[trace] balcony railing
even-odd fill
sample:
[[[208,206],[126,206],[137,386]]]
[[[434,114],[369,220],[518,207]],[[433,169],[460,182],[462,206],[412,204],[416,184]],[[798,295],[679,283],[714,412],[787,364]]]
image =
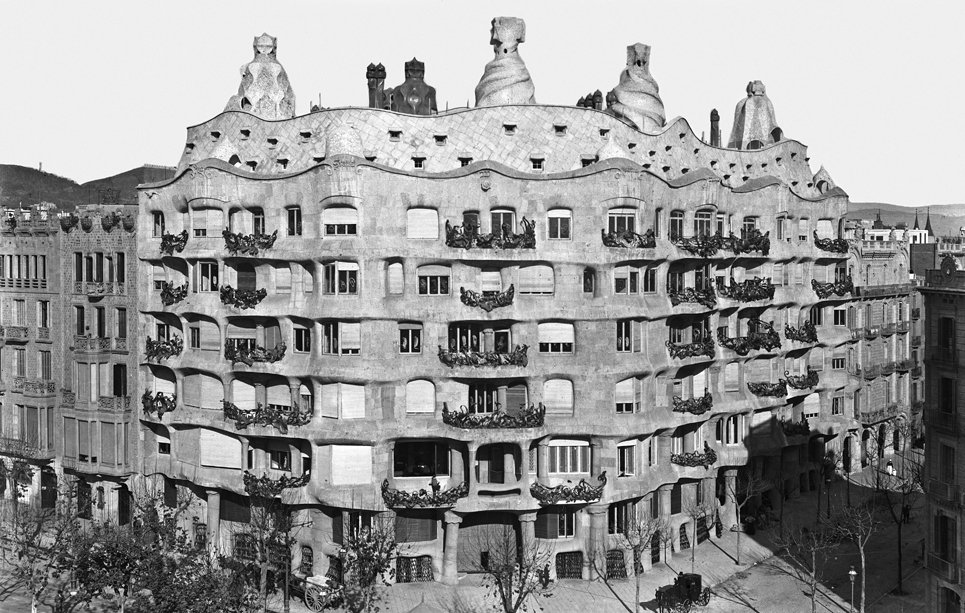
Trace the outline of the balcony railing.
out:
[[[605,247],[626,248],[656,248],[656,242],[655,234],[653,229],[649,229],[642,235],[628,230],[608,232],[601,228],[602,242]]]
[[[831,295],[844,296],[854,291],[853,281],[849,274],[843,281],[839,281],[826,283],[822,283],[812,279],[811,284],[812,288],[820,299],[824,299],[830,297]]]
[[[228,285],[222,285],[220,288],[220,298],[222,303],[229,306],[233,306],[242,309],[249,309],[254,307],[262,301],[267,295],[267,289],[247,290],[236,289]]]
[[[713,464],[717,462],[718,457],[716,451],[710,448],[708,444],[704,441],[704,450],[701,452],[695,451],[680,453],[672,453],[670,459],[672,463],[683,466],[690,467],[699,467],[709,468]]]
[[[257,256],[260,250],[266,250],[271,248],[274,244],[277,238],[277,229],[271,235],[263,234],[248,234],[246,235],[234,233],[225,228],[222,232],[226,250],[232,255],[244,255]]]
[[[383,500],[386,506],[392,508],[448,508],[454,506],[460,498],[468,497],[469,491],[468,484],[464,481],[442,492],[441,485],[434,476],[430,482],[431,493],[424,488],[414,492],[410,492],[392,488],[388,479],[384,480],[381,488]]]
[[[175,410],[177,403],[176,396],[165,394],[159,391],[152,395],[147,389],[141,398],[143,412],[147,414],[156,414],[159,421],[164,414]]]
[[[840,238],[830,239],[832,238],[824,239],[819,238],[816,231],[813,234],[815,246],[819,249],[828,252],[844,254],[848,253],[850,247],[848,241]]]
[[[94,352],[109,351],[111,348],[111,339],[106,337],[97,337],[74,335],[74,351],[81,352]]]
[[[785,379],[789,387],[800,390],[812,388],[817,386],[819,382],[819,376],[817,371],[808,367],[806,375],[791,375],[789,371],[785,371]]]
[[[709,287],[704,289],[684,288],[669,291],[668,296],[673,306],[677,306],[681,303],[696,303],[708,308],[713,308],[716,304],[716,295],[713,288]]]
[[[896,332],[896,324],[892,322],[893,323],[886,323],[881,326],[881,334],[884,336],[893,336]]]
[[[689,413],[695,415],[701,415],[709,411],[713,408],[713,398],[709,391],[705,390],[704,395],[697,397],[693,397],[685,400],[678,396],[673,396],[672,400],[673,404],[672,412]]]
[[[237,429],[243,429],[250,425],[273,426],[283,434],[287,434],[289,427],[303,426],[311,422],[313,411],[311,407],[302,410],[296,402],[289,406],[257,403],[255,410],[243,410],[232,403],[227,401],[222,401],[224,417],[227,420],[233,420]]]
[[[783,433],[787,436],[809,436],[811,431],[809,424],[806,418],[802,416],[801,421],[796,422],[788,420],[779,420]]]
[[[785,339],[806,343],[816,343],[818,340],[816,326],[809,320],[799,327],[793,327],[787,324],[785,326]]]
[[[529,428],[543,427],[546,410],[542,402],[537,406],[531,405],[527,408],[521,407],[517,411],[504,412],[497,402],[492,412],[484,413],[471,412],[465,405],[454,411],[449,410],[447,403],[444,403],[442,416],[444,424],[463,429]]]
[[[862,368],[861,373],[866,380],[873,380],[881,375],[881,365],[870,365]]]
[[[527,366],[528,362],[527,352],[528,345],[516,345],[512,352],[506,353],[491,351],[475,351],[471,350],[463,351],[446,350],[439,344],[438,355],[440,361],[451,368],[457,366],[479,367],[484,366]]]
[[[739,283],[731,277],[729,286],[718,283],[717,292],[720,296],[741,302],[747,302],[763,300],[772,300],[775,292],[775,287],[772,283],[770,278],[765,278],[755,277]]]
[[[310,480],[311,474],[306,472],[299,476],[282,476],[276,479],[271,478],[265,473],[259,478],[245,469],[243,475],[243,481],[246,493],[252,497],[259,498],[272,499],[279,496],[286,489],[293,489],[305,486]]]
[[[920,319],[921,309],[919,308],[912,308],[911,311],[911,318],[916,321]]]
[[[241,362],[250,367],[256,362],[267,363],[274,363],[279,361],[284,357],[287,347],[283,341],[270,350],[260,346],[250,346],[246,344],[237,342],[236,339],[226,338],[224,346],[224,357],[233,364]]]
[[[12,390],[21,392],[25,395],[34,396],[53,396],[56,392],[55,381],[40,379],[31,379],[21,376],[16,376],[13,380],[13,385]]]
[[[922,367],[917,365],[912,367],[910,373],[913,378],[919,378],[923,375]]]
[[[667,341],[666,345],[672,358],[683,359],[700,356],[714,357],[715,353],[715,344],[712,338],[708,338],[704,340],[684,344]]]
[[[125,283],[96,281],[94,282],[89,281],[87,282],[74,282],[74,293],[93,297],[109,295],[123,295],[127,289]]]
[[[183,251],[188,240],[188,234],[186,230],[184,230],[179,234],[175,235],[164,233],[161,238],[160,252],[165,255],[171,255],[175,252],[179,253]]]
[[[460,298],[462,303],[471,307],[477,307],[487,312],[491,312],[493,309],[511,305],[514,301],[515,291],[514,285],[511,285],[507,290],[490,294],[486,293],[480,293],[460,287]]]
[[[928,569],[933,573],[945,580],[956,583],[958,582],[958,568],[956,562],[944,560],[936,554],[929,552],[926,564]]]
[[[127,475],[132,472],[130,468],[124,465],[116,465],[101,463],[96,461],[96,456],[91,458],[91,461],[82,460],[77,458],[62,456],[60,459],[63,468],[78,472],[94,474],[118,476]]]
[[[772,324],[758,319],[749,319],[747,325],[758,328],[744,337],[727,337],[722,330],[718,330],[718,342],[721,346],[732,350],[740,356],[745,356],[752,350],[760,350],[773,351],[781,346],[781,341]]]
[[[873,326],[871,327],[866,327],[864,330],[864,335],[866,340],[873,340],[879,337],[880,329],[878,326]]]
[[[28,459],[42,460],[51,459],[56,455],[54,449],[45,450],[41,448],[36,441],[25,441],[17,438],[9,437],[0,437],[0,455],[3,455]]]
[[[510,226],[506,223],[499,232],[482,235],[478,233],[479,229],[475,224],[467,223],[462,226],[452,226],[447,219],[446,224],[446,231],[445,244],[450,247],[465,249],[477,248],[484,249],[532,249],[536,248],[535,221],[529,221],[524,216],[520,223],[523,229],[522,233],[513,233]]]
[[[785,380],[781,379],[777,383],[761,382],[747,382],[748,390],[756,396],[761,397],[783,397],[787,395],[787,385]]]
[[[910,321],[900,321],[896,323],[896,331],[901,334],[909,332],[910,328]]]
[[[101,396],[98,400],[98,407],[100,410],[111,411],[126,411],[130,409],[131,403],[131,398],[128,396]]]
[[[919,335],[911,337],[911,346],[916,348],[921,346],[922,344],[922,337]]]
[[[906,358],[895,362],[896,370],[899,372],[909,372],[913,366],[913,362],[910,358]]]
[[[148,361],[153,361],[157,362],[175,356],[180,355],[183,349],[183,339],[179,336],[174,335],[170,340],[155,340],[148,336],[145,345],[145,356]]]
[[[880,370],[882,376],[888,376],[894,373],[896,369],[896,363],[893,361],[889,361],[881,364],[881,372]]]
[[[549,487],[539,482],[532,484],[530,488],[531,495],[544,505],[552,505],[570,502],[593,502],[601,498],[607,481],[605,470],[598,477],[599,486],[591,486],[585,479],[581,479],[579,483],[573,486],[562,484],[553,487]]]
[[[6,341],[28,341],[28,328],[25,326],[12,326],[8,325],[6,326],[0,326],[0,333]]]
[[[171,283],[165,281],[161,283],[160,299],[163,305],[167,306],[171,306],[183,300],[187,296],[188,290],[187,283],[177,286]]]

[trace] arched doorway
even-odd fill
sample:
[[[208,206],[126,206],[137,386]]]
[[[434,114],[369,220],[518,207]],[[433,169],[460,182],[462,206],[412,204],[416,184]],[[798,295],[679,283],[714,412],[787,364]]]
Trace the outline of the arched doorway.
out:
[[[851,463],[852,455],[853,437],[849,435],[844,440],[842,451],[842,464],[843,470],[847,473],[851,473],[852,469]]]
[[[861,445],[861,467],[863,468],[868,466],[868,449],[871,436],[870,430],[865,429],[862,434]]]
[[[878,459],[883,458],[886,446],[887,437],[886,439],[887,430],[885,424],[881,423],[878,428],[877,447],[877,455]]]

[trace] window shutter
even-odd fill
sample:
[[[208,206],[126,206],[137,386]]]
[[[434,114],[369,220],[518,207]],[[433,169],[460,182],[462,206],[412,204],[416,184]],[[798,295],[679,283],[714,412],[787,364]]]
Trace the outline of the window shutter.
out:
[[[552,267],[544,265],[536,265],[519,269],[519,279],[520,293],[533,294],[552,294],[554,291],[554,273]]]
[[[693,397],[698,397],[703,395],[705,389],[708,385],[707,371],[705,369],[694,374],[692,378]]]
[[[372,447],[359,445],[331,445],[332,485],[359,484],[366,484],[372,482]]]
[[[506,412],[518,412],[521,408],[526,406],[526,389],[525,385],[518,385],[507,388],[506,393],[506,406],[503,407]]]
[[[220,350],[220,332],[217,325],[213,322],[205,320],[200,320],[199,322],[201,341],[200,348],[204,350]]]
[[[197,407],[201,407],[201,389],[202,383],[200,374],[193,374],[185,376],[183,386],[184,400],[184,404],[188,406]]]
[[[819,394],[813,393],[804,398],[803,409],[804,414],[811,414],[820,413],[821,407]]]
[[[360,323],[339,323],[340,343],[340,347],[342,351],[351,350],[361,350]]]
[[[439,235],[438,211],[434,209],[420,208],[416,208],[407,210],[407,238],[412,239],[437,239]]]
[[[447,266],[437,265],[426,265],[418,268],[417,275],[420,276],[450,276],[451,269]]]
[[[550,322],[548,323],[542,323],[538,325],[538,338],[540,343],[574,343],[574,326],[570,323],[564,323]]]
[[[335,383],[321,385],[320,394],[320,408],[322,416],[338,418],[338,392],[339,384]]]
[[[24,407],[24,411],[23,440],[28,443],[34,446],[39,446],[39,411],[37,407]]]
[[[99,373],[99,396],[110,396],[112,393],[111,385],[110,368],[110,363],[101,363],[98,365]]]
[[[169,379],[165,377],[160,377],[154,374],[153,379],[153,388],[154,392],[161,392],[168,395],[175,395],[175,383],[173,379]]]
[[[399,514],[396,517],[395,529],[397,542],[417,542],[434,541],[436,538],[436,530],[437,522],[434,517],[423,514],[416,516],[410,516]]]
[[[534,528],[536,538],[551,539],[558,539],[559,514],[555,512],[539,512],[537,516]]]
[[[435,388],[432,382],[425,380],[415,380],[407,383],[406,388],[406,413],[435,413]]]
[[[291,293],[292,277],[290,267],[284,267],[276,268],[275,272],[276,278],[276,290],[280,293]]]
[[[156,282],[163,281],[166,279],[165,273],[165,269],[163,265],[155,264],[152,267],[152,280]]]
[[[331,207],[323,211],[323,224],[358,224],[358,214],[357,210],[351,207],[346,207]]]
[[[549,413],[571,413],[574,405],[572,381],[565,379],[552,379],[545,382],[543,388],[543,403]]]
[[[287,406],[291,406],[291,389],[286,385],[273,385],[267,388],[267,401],[269,405]]]
[[[254,385],[241,380],[236,379],[231,382],[232,396],[232,401],[239,409],[246,410],[254,410],[256,407],[256,395]]]
[[[630,378],[619,382],[616,384],[614,394],[615,404],[632,403],[634,402],[634,379]]]
[[[658,376],[655,380],[656,389],[655,390],[655,399],[657,406],[665,406],[668,404],[667,389],[667,380],[665,376]]]
[[[202,209],[194,209],[191,214],[192,229],[196,230],[201,229],[207,229],[207,217],[206,210]]]
[[[404,293],[404,278],[403,265],[397,262],[389,264],[387,273],[388,279],[388,294],[400,294]]]
[[[832,221],[827,219],[818,219],[816,226],[816,232],[819,238],[825,239],[834,238],[835,234]]]
[[[480,276],[480,291],[485,292],[498,292],[502,291],[502,283],[500,271],[496,270],[497,271],[481,271]]]
[[[635,321],[631,321],[630,324],[632,335],[632,352],[642,352],[642,335],[640,322]]]
[[[101,450],[100,459],[101,463],[108,465],[116,465],[116,442],[115,431],[116,425],[113,423],[105,423],[101,423]]]
[[[199,437],[200,457],[201,466],[207,466],[240,469],[242,465],[242,445],[241,440],[214,430],[201,429]]]
[[[340,385],[341,405],[341,417],[344,419],[360,419],[365,417],[365,386],[341,383]]]
[[[725,389],[732,391],[739,389],[739,367],[737,363],[728,363],[725,368]]]
[[[224,388],[220,380],[212,376],[206,375],[201,375],[202,382],[201,391],[201,407],[211,409],[217,409],[221,408],[224,395]]]
[[[219,209],[207,209],[206,213],[206,226],[210,235],[212,234],[217,235],[224,229],[223,220],[223,212]]]
[[[257,331],[254,327],[243,327],[232,324],[228,324],[227,333],[229,339],[248,339],[255,340]]]
[[[73,418],[64,418],[64,435],[65,457],[72,458],[77,458],[77,421]]]

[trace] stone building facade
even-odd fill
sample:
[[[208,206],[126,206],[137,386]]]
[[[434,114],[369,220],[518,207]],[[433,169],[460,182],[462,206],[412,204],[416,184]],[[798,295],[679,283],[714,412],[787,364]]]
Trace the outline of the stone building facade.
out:
[[[812,173],[804,145],[784,137],[762,84],[752,81],[738,109],[731,149],[702,142],[683,118],[668,124],[649,68],[650,48],[634,44],[608,107],[535,104],[533,82],[517,51],[525,33],[521,21],[501,17],[492,24],[496,55],[476,87],[477,108],[435,113],[420,70],[406,73],[410,114],[385,110],[379,83],[370,81],[371,108],[314,109],[309,115],[277,114],[291,94],[288,81],[253,96],[277,101],[267,116],[234,108],[190,129],[175,178],[141,187],[138,254],[139,332],[147,338],[137,357],[142,398],[140,472],[163,482],[167,494],[189,491],[197,497],[197,536],[228,551],[249,548],[238,528],[249,514],[245,473],[285,484],[285,499],[311,522],[296,535],[295,567],[309,576],[338,572],[335,555],[345,532],[388,512],[401,543],[396,579],[449,581],[484,564],[486,537],[507,526],[524,542],[553,546],[552,576],[592,578],[604,558],[610,573],[632,574],[634,565],[618,534],[632,517],[661,516],[670,522],[669,547],[679,551],[736,522],[728,486],[742,469],[771,481],[768,503],[817,487],[827,439],[840,450],[845,432],[858,432],[861,421],[835,399],[853,397],[867,384],[847,371],[857,359],[857,293],[851,280],[863,252],[842,239],[848,197],[824,172]],[[254,72],[278,63],[274,38],[256,38]],[[686,510],[697,504],[714,508],[696,529]],[[666,556],[666,547],[654,541],[642,568]],[[382,65],[369,67],[369,77],[385,79]],[[244,79],[236,100],[246,100]]]

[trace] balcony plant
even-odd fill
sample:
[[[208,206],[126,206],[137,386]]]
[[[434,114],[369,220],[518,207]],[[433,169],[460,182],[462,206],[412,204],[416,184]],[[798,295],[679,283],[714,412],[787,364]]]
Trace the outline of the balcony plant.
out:
[[[809,320],[799,327],[795,327],[785,324],[785,339],[792,340],[805,343],[816,343],[818,339],[815,325]]]
[[[787,385],[795,389],[808,389],[817,386],[819,379],[818,372],[808,367],[806,375],[790,375],[789,371],[785,371],[785,378]]]
[[[246,429],[249,425],[264,426],[271,426],[277,429],[281,434],[288,434],[288,427],[293,427],[307,425],[311,420],[313,412],[311,407],[302,410],[296,402],[290,406],[281,406],[257,404],[255,410],[242,410],[230,401],[222,400],[224,419],[234,421],[237,430]]]
[[[183,230],[182,232],[176,235],[165,233],[161,236],[160,252],[165,255],[173,255],[174,252],[182,253],[188,240],[188,234],[186,230]]]
[[[838,238],[836,239],[823,239],[819,238],[817,232],[813,232],[814,243],[817,248],[824,251],[835,253],[846,254],[849,250],[849,242],[845,239]]]
[[[175,410],[177,401],[176,396],[165,394],[159,391],[152,395],[149,390],[145,390],[141,398],[143,412],[148,415],[155,414],[160,421],[164,414]]]
[[[688,413],[695,415],[700,415],[710,411],[713,407],[713,397],[706,389],[703,395],[685,400],[678,396],[673,396],[673,412]]]
[[[709,469],[709,466],[717,462],[717,452],[710,448],[705,440],[703,453],[696,451],[680,453],[671,453],[671,462],[683,466],[692,467],[696,467],[700,466]]]
[[[683,359],[701,356],[714,357],[715,353],[715,344],[712,338],[708,338],[694,342],[684,344],[672,343],[669,340],[665,343],[672,358]]]
[[[147,360],[156,362],[179,355],[183,349],[183,339],[179,336],[174,335],[170,340],[155,340],[150,337],[146,337],[145,352]]]
[[[250,367],[254,362],[273,363],[279,361],[284,357],[287,347],[285,343],[281,342],[271,349],[267,349],[261,346],[249,347],[236,343],[231,339],[225,339],[224,350],[225,359],[229,360],[233,364],[241,362]]]
[[[171,306],[183,300],[187,296],[188,290],[187,283],[177,286],[171,283],[164,281],[161,285],[160,298],[163,305],[167,306]]]

